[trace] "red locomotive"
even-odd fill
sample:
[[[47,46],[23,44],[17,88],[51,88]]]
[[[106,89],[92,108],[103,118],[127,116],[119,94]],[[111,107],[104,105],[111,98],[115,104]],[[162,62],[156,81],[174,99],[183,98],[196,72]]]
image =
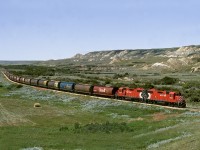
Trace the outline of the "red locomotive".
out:
[[[116,93],[116,98],[120,99],[124,99],[137,100],[142,102],[151,103],[163,103],[166,105],[182,107],[186,107],[186,103],[183,97],[180,93],[164,91],[160,91],[155,89],[146,90],[142,88],[138,88],[132,89],[124,87],[121,87]]]

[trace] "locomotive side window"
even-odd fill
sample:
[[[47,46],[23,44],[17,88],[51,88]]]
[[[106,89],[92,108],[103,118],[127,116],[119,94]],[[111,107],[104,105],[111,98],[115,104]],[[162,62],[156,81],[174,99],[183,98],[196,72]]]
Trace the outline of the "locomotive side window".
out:
[[[170,98],[174,98],[175,96],[175,94],[170,94]]]

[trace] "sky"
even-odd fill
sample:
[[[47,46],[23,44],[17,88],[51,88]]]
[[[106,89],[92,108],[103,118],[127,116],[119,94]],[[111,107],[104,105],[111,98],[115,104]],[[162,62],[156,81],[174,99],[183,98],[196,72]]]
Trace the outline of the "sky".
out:
[[[0,60],[38,60],[61,59],[73,57],[77,53],[84,54],[93,51],[121,49],[139,49],[162,48],[177,47],[189,45],[200,45],[200,0],[0,0]]]

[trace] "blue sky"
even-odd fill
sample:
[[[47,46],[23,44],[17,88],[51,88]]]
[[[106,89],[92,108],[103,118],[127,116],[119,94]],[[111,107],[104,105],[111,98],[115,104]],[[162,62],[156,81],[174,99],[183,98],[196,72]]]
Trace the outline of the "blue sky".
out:
[[[91,51],[119,49],[161,48],[168,47],[177,47],[179,46],[200,44],[200,11],[199,13],[200,4],[200,0],[0,0],[0,60],[42,60],[68,58],[73,56],[78,53],[84,54]]]

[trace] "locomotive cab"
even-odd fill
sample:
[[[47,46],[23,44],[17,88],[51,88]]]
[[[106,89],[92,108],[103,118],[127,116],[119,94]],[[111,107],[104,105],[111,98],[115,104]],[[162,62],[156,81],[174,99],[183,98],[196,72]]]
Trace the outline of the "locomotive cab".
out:
[[[170,92],[169,94],[169,98],[173,100],[175,100],[176,93],[174,92]]]
[[[174,99],[178,106],[179,107],[184,107],[185,109],[186,105],[186,102],[184,98],[181,94],[182,93],[174,93]]]

